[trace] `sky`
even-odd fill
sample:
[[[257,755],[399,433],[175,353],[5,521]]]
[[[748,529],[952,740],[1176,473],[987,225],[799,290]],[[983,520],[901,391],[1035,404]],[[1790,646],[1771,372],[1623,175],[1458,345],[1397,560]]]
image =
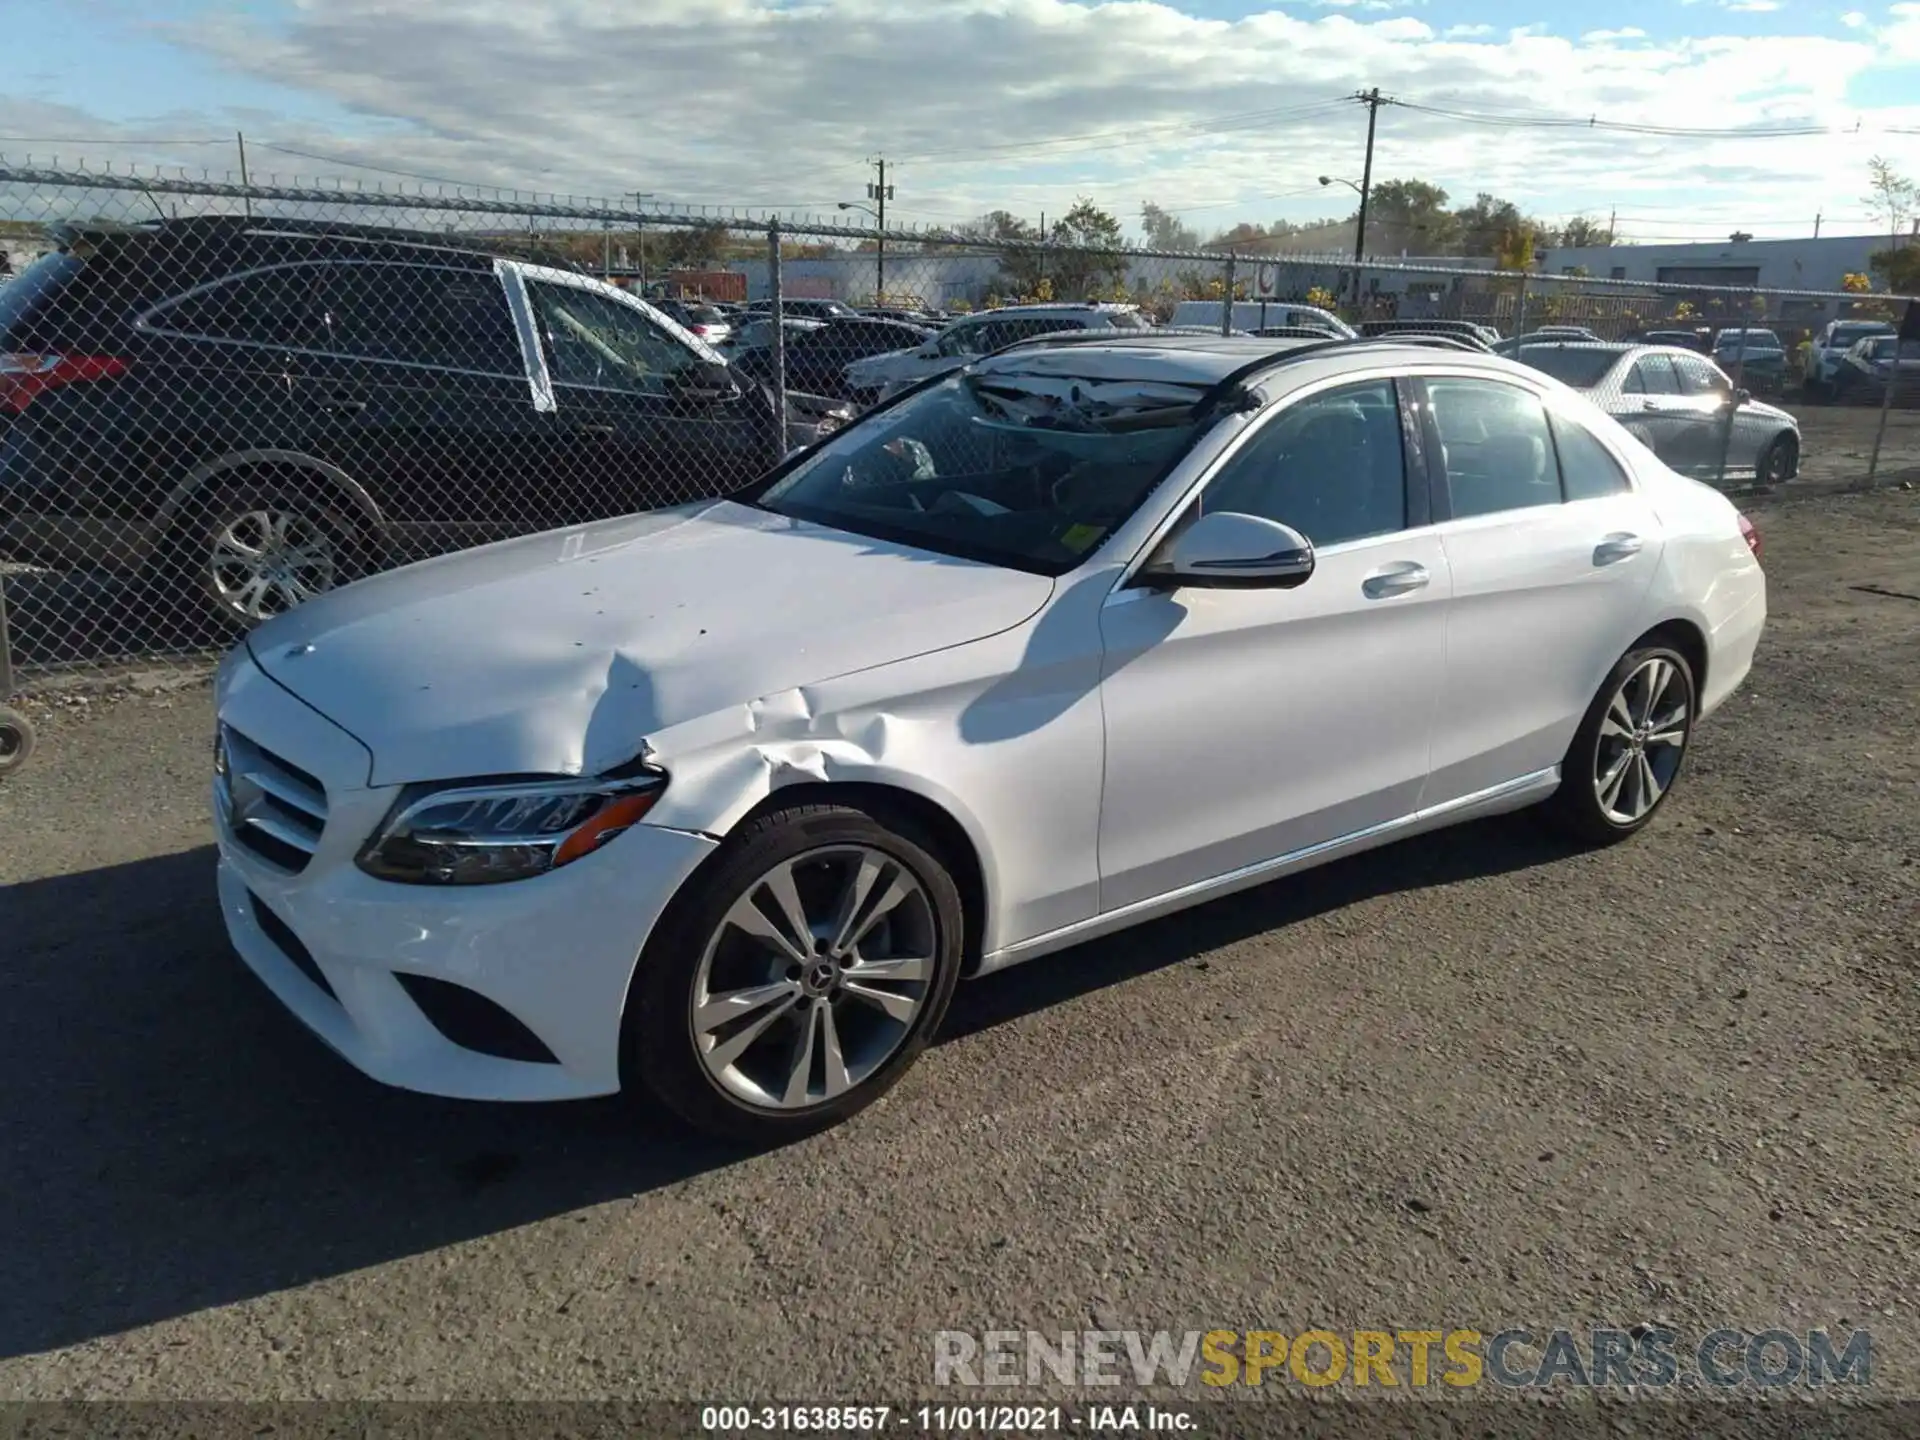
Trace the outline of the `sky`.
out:
[[[1205,235],[1239,221],[1306,220],[1350,212],[1352,194],[1317,177],[1361,178],[1368,112],[1352,96],[1370,86],[1397,102],[1379,110],[1374,179],[1429,179],[1460,202],[1489,191],[1552,223],[1583,214],[1642,242],[1809,234],[1868,233],[1867,159],[1878,154],[1920,175],[1920,0],[1873,4],[1811,0],[1630,0],[1561,7],[1486,0],[425,0],[0,0],[0,158],[174,165],[229,172],[243,131],[253,177],[430,178],[598,198],[645,191],[654,205],[723,205],[833,215],[838,201],[865,201],[873,156],[889,159],[893,221],[939,227],[1000,207],[1034,219],[1088,197],[1132,225],[1151,199]]]

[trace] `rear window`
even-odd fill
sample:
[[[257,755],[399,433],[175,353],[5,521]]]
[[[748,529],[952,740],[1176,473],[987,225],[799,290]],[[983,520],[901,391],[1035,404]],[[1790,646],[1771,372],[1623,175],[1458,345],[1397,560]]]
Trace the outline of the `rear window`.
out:
[[[1835,325],[1830,342],[1833,346],[1844,348],[1868,336],[1892,333],[1889,327],[1880,323],[1865,323],[1867,324]],[[4,302],[0,300],[0,310],[4,310]]]
[[[0,341],[7,345],[27,343],[26,322],[69,282],[85,268],[85,262],[67,253],[50,253],[32,262],[12,279],[0,285]],[[16,337],[16,328],[22,332]]]
[[[1521,349],[1517,358],[1523,363],[1550,376],[1575,389],[1590,389],[1599,384],[1618,360],[1618,352],[1545,346],[1528,346]]]

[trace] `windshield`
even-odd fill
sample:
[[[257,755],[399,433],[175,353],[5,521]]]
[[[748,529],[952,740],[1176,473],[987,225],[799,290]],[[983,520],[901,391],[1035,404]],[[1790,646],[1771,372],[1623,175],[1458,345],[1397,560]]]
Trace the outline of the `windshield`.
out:
[[[1550,376],[1575,389],[1591,389],[1602,381],[1620,357],[1618,351],[1581,349],[1557,346],[1527,346],[1520,349],[1517,358],[1523,363]]]
[[[1746,330],[1744,344],[1745,350],[1778,350],[1782,348],[1780,340],[1773,332],[1764,330]],[[1716,340],[1716,349],[1739,349],[1742,344],[1742,331],[1724,331]]]
[[[1849,325],[1835,325],[1830,344],[1836,347],[1845,348],[1864,338],[1877,335],[1893,335],[1892,327],[1882,323],[1875,322]]]
[[[1132,513],[1207,424],[1196,410],[1208,386],[1160,382],[1102,381],[1050,375],[954,375],[846,429],[750,500],[768,511],[853,532],[1041,574],[1059,575],[1074,567]]]

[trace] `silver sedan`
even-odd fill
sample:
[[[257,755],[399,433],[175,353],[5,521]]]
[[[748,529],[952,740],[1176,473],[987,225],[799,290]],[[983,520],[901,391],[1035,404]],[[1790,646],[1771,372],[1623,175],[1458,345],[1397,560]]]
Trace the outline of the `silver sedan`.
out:
[[[1797,475],[1802,447],[1798,423],[1786,410],[1754,400],[1709,358],[1678,347],[1596,343],[1527,344],[1516,358],[1582,392],[1674,470],[1696,478],[1739,477],[1769,485],[1787,482]]]

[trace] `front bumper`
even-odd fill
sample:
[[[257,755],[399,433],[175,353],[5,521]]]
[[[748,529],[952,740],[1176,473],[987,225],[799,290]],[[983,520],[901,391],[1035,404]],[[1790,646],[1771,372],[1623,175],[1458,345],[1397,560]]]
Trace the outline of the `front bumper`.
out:
[[[570,1099],[613,1093],[620,1088],[619,1036],[628,987],[640,951],[667,902],[716,844],[707,837],[641,825],[594,854],[548,876],[482,888],[411,886],[377,880],[358,869],[353,856],[387,813],[397,790],[367,787],[366,749],[241,659],[222,671],[220,721],[325,784],[328,811],[311,858],[295,873],[242,843],[222,805],[216,804],[219,897],[229,935],[242,958],[284,1005],[339,1054],[374,1079],[408,1089],[457,1098],[509,1101]],[[407,990],[402,974],[458,986],[506,1012],[544,1046],[552,1062],[508,1058],[454,1042]]]

